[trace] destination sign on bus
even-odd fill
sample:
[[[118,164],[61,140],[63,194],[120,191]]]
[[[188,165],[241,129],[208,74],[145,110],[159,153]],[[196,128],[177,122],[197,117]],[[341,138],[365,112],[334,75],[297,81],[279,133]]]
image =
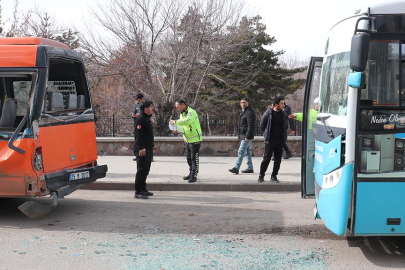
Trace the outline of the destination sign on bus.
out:
[[[360,117],[360,130],[365,131],[377,131],[386,130],[405,129],[405,110],[361,110]]]

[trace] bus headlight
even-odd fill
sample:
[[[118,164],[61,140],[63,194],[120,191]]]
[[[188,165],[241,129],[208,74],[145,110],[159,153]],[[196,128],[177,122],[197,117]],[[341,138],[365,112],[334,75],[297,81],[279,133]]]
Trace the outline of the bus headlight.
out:
[[[322,189],[332,188],[336,186],[338,183],[340,179],[342,172],[343,167],[339,169],[334,171],[328,174],[323,176]]]

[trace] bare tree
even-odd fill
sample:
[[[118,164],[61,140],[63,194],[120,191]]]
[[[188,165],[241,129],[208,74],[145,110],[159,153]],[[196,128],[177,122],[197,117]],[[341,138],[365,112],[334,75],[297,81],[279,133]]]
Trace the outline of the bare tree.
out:
[[[231,55],[254,41],[254,37],[248,35],[248,26],[240,24],[243,3],[231,0],[187,1],[168,0],[164,1],[152,0],[111,0],[107,6],[100,6],[94,11],[93,15],[99,25],[103,28],[103,32],[97,31],[88,23],[87,32],[81,35],[82,47],[86,54],[88,63],[94,67],[92,76],[93,80],[100,82],[100,77],[112,76],[123,78],[126,103],[117,105],[126,111],[134,109],[128,101],[136,92],[141,92],[149,99],[155,101],[160,123],[167,123],[173,112],[173,101],[180,97],[188,99],[189,103],[197,108],[203,104],[199,100],[201,93],[214,82],[222,84],[216,91],[211,91],[207,101],[216,96],[224,95],[224,91],[230,91],[235,84],[249,84],[256,71],[243,66],[244,71],[238,71],[242,76],[219,76],[221,70],[232,68],[241,68],[246,56],[240,53],[234,58],[227,58],[229,63],[223,63],[223,55]]]

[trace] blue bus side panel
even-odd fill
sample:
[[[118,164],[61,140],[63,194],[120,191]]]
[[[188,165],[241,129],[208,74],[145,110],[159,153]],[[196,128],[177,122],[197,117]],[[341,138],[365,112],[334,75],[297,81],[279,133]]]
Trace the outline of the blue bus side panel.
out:
[[[328,143],[324,143],[320,141],[316,140],[315,145],[315,171],[319,172],[325,175],[338,168],[341,167],[341,158],[342,136],[340,135]]]
[[[336,186],[332,188],[325,189],[321,189],[319,193],[319,197],[316,198],[318,210],[320,216],[324,222],[327,228],[337,235],[343,236],[346,232],[349,214],[353,176],[353,163],[343,166],[342,174],[340,180]],[[318,177],[318,174],[315,175]]]
[[[392,235],[405,234],[405,183],[401,182],[359,182],[357,185],[357,190],[356,209],[354,235]],[[401,219],[401,225],[387,225],[387,219]]]

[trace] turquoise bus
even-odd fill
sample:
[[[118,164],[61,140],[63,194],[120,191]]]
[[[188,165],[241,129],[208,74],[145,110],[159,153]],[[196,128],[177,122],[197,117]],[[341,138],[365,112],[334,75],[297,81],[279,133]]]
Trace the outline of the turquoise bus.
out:
[[[328,229],[340,236],[382,236],[405,235],[405,7],[404,3],[388,2],[357,10],[354,15],[339,22],[330,30],[326,43],[324,57],[313,57],[310,62],[305,92],[302,153],[302,198],[315,197],[314,217],[322,219]],[[317,118],[309,117],[313,106],[313,100],[319,96],[319,110]]]

